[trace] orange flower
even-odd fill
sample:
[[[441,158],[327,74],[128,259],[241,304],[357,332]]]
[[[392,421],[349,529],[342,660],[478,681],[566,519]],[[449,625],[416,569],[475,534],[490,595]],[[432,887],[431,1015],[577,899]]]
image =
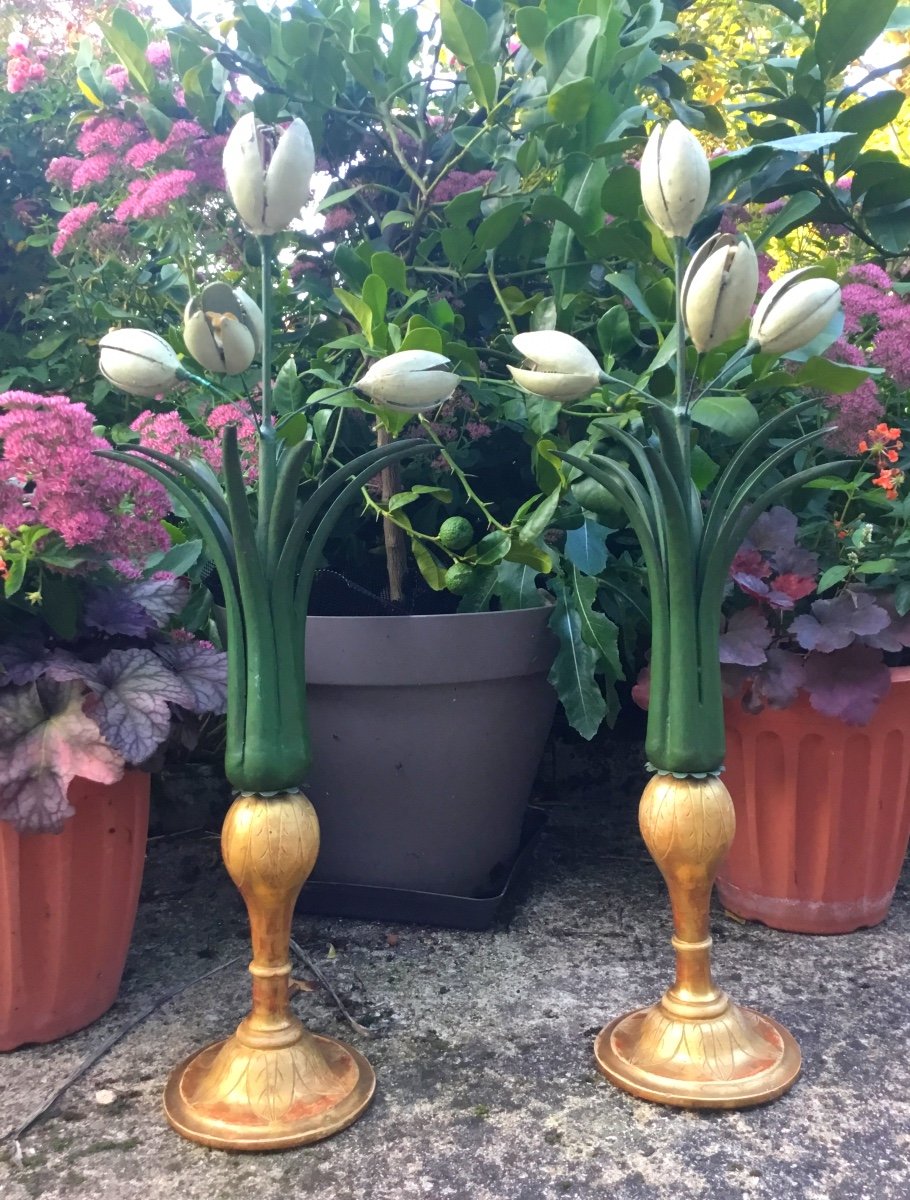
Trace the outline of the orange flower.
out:
[[[903,481],[905,475],[902,471],[892,468],[882,468],[877,476],[872,479],[873,485],[882,488],[885,492],[886,498],[890,500],[897,500],[897,489]]]

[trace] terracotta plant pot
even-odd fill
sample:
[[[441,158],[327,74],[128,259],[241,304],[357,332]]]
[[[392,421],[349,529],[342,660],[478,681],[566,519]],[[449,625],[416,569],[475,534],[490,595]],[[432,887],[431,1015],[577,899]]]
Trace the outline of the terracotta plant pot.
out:
[[[910,668],[892,669],[892,687],[867,726],[854,727],[816,713],[804,695],[790,708],[750,716],[736,702],[727,705],[727,786],[734,800],[737,827],[733,847],[716,881],[720,900],[729,911],[783,930],[810,933],[844,933],[881,922],[888,912],[910,839]]]
[[[314,762],[306,790],[319,815],[322,843],[313,879],[464,896],[495,892],[517,851],[530,790],[552,720],[557,697],[546,680],[556,647],[547,627],[548,607],[516,611],[397,617],[309,617],[307,624],[307,679]]]
[[[0,821],[0,1051],[8,1051],[27,1043],[52,1041],[89,1025],[112,1005],[118,993],[135,918],[144,863],[148,823],[149,775],[130,770],[118,784],[102,785],[77,778],[69,788],[69,799],[76,811],[59,834],[18,835],[6,822]]]

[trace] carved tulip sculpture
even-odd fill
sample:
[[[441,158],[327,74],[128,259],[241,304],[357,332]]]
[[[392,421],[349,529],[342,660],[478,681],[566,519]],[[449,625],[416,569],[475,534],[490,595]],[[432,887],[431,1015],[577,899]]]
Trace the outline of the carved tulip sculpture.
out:
[[[650,135],[641,159],[640,172],[642,199],[647,212],[653,222],[668,236],[687,237],[703,210],[710,190],[710,170],[706,154],[695,136],[677,119],[664,126],[656,125]]]
[[[817,400],[805,400],[764,423],[739,447],[704,499],[692,475],[692,407],[705,393],[724,403],[717,379],[702,387],[687,377],[686,330],[699,350],[710,351],[733,337],[747,321],[759,279],[754,251],[747,239],[717,234],[697,251],[684,275],[685,242],[706,203],[710,180],[707,160],[695,137],[675,121],[651,132],[641,165],[641,195],[651,219],[674,240],[677,309],[674,345],[661,347],[675,352],[675,394],[671,397],[601,373],[591,352],[563,333],[525,333],[513,339],[517,350],[533,363],[535,369],[509,368],[522,388],[553,398],[580,398],[607,381],[638,397],[641,416],[627,425],[611,419],[608,409],[592,424],[590,440],[558,452],[568,469],[567,487],[586,474],[624,511],[640,544],[648,578],[652,618],[651,677],[646,749],[653,777],[641,797],[640,820],[643,835],[671,890],[677,977],[658,1004],[615,1019],[600,1034],[594,1047],[600,1070],[617,1085],[643,1098],[682,1107],[737,1108],[772,1100],[792,1086],[800,1070],[800,1051],[788,1032],[771,1019],[734,1004],[712,979],[709,904],[715,873],[733,838],[733,805],[721,779],[725,746],[719,651],[722,600],[733,556],[758,516],[790,489],[843,466],[826,461],[779,479],[791,455],[818,442],[828,430],[818,427],[782,445],[772,444],[797,414],[817,407]],[[752,320],[750,341],[732,353],[718,379],[733,375],[754,352],[783,353],[809,341],[826,326],[840,303],[837,284],[799,271],[779,281],[761,301]],[[617,443],[617,459],[597,452],[605,438]]]
[[[248,369],[261,352],[264,338],[264,319],[260,308],[242,288],[233,289],[223,283],[211,283],[189,301],[185,309],[183,331],[185,345],[196,361],[208,371],[226,374],[239,374]]]
[[[223,149],[223,165],[227,187],[232,203],[248,230],[259,237],[275,234],[286,229],[309,201],[312,175],[315,169],[315,152],[309,129],[301,119],[295,118],[283,129],[263,123],[251,112],[237,121]]]
[[[561,403],[568,403],[589,395],[604,378],[598,361],[587,347],[573,336],[554,330],[540,330],[517,335],[513,339],[514,347],[524,356],[527,366],[508,368],[514,380],[526,391]]]
[[[99,365],[102,375],[112,384],[129,394],[150,397],[167,392],[184,376],[177,354],[166,340],[156,333],[139,328],[125,328],[110,331],[101,338],[99,344]]]
[[[289,938],[295,900],[316,858],[319,841],[317,814],[301,791],[309,769],[304,640],[310,590],[326,541],[339,517],[370,478],[405,456],[432,448],[421,441],[390,442],[333,471],[298,495],[312,442],[288,443],[272,415],[272,237],[296,217],[308,196],[314,149],[306,126],[297,119],[281,134],[249,116],[240,119],[225,148],[225,168],[232,197],[245,224],[259,237],[263,305],[221,282],[208,285],[186,308],[184,332],[187,348],[206,369],[222,374],[238,374],[259,354],[262,362],[257,494],[251,504],[240,459],[236,425],[224,429],[221,484],[206,466],[136,445],[106,456],[132,464],[165,485],[201,533],[223,590],[229,674],[225,769],[237,794],[221,833],[225,864],[248,906],[252,933],[253,1008],[232,1037],[204,1048],[174,1069],[165,1091],[165,1111],[173,1127],[189,1139],[224,1149],[264,1150],[295,1146],[329,1136],[353,1122],[371,1101],[376,1081],[369,1063],[353,1047],[307,1031],[289,1007]],[[188,376],[164,339],[141,330],[120,330],[102,338],[101,361],[105,376],[126,390],[150,395]],[[416,406],[450,393],[458,377],[435,372],[423,351],[411,353],[408,370],[376,363],[371,372]]]
[[[727,341],[748,319],[757,291],[759,279],[758,260],[751,242],[747,237],[718,233],[704,243],[692,257],[682,282],[682,308],[686,329],[693,343],[700,352],[706,352]]]
[[[841,307],[840,286],[831,279],[819,276],[814,268],[803,268],[786,274],[772,284],[757,306],[750,325],[750,336],[765,354],[782,355],[800,348],[810,342],[824,330]]]
[[[354,386],[380,406],[408,413],[418,413],[431,410],[450,397],[460,381],[460,377],[447,369],[451,364],[447,356],[431,351],[415,349],[397,352],[375,362]]]

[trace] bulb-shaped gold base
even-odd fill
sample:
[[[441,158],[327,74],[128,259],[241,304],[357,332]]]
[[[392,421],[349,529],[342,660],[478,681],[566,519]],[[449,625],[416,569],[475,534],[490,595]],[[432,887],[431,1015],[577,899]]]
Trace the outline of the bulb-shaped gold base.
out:
[[[642,835],[669,888],[675,931],[676,979],[658,1004],[616,1019],[602,1030],[594,1046],[599,1069],[616,1085],[644,1099],[685,1108],[742,1108],[773,1100],[791,1088],[800,1073],[800,1050],[791,1035],[776,1022],[752,1010],[736,1006],[715,984],[711,975],[709,917],[710,898],[716,872],[731,843],[735,827],[733,805],[722,780],[654,776],[645,788],[639,809]]]
[[[219,1149],[272,1150],[310,1143],[332,1135],[353,1122],[369,1104],[375,1089],[375,1077],[369,1063],[355,1050],[336,1040],[308,1033],[289,1008],[289,944],[294,903],[315,862],[319,845],[318,821],[310,802],[300,793],[267,798],[251,795],[240,795],[227,813],[222,833],[222,851],[227,870],[243,896],[249,912],[253,950],[252,1009],[231,1038],[202,1049],[180,1064],[169,1077],[164,1099],[165,1115],[175,1130],[191,1140]]]

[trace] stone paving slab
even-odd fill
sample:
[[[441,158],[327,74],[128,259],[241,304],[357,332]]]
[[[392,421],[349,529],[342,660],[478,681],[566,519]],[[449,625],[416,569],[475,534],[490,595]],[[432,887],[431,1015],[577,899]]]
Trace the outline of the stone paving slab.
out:
[[[381,1084],[374,1106],[358,1124],[330,1141],[298,1151],[261,1155],[215,1152],[183,1142],[166,1127],[159,1104],[169,1067],[195,1048],[230,1031],[247,1008],[245,912],[222,869],[214,837],[159,841],[152,846],[137,926],[121,997],[112,1011],[92,1028],[56,1044],[0,1055],[0,1132],[16,1124],[88,1053],[157,996],[240,953],[244,959],[158,1010],[99,1063],[22,1142],[22,1165],[0,1160],[1,1200],[219,1200],[251,1194],[262,1200],[301,1194],[327,1200],[778,1200],[908,1200],[910,1196],[910,1101],[908,1097],[910,877],[906,875],[890,920],[875,930],[828,938],[787,935],[715,915],[717,976],[739,1001],[765,1010],[787,1024],[804,1049],[805,1075],[792,1093],[771,1106],[742,1113],[696,1114],[661,1109],[618,1093],[595,1073],[591,1051],[592,1035],[611,1014],[655,1000],[671,978],[668,908],[660,879],[633,833],[634,806],[606,807],[601,796],[556,806],[525,885],[489,933],[468,933],[353,921],[299,919],[295,933],[373,1035],[369,1040],[350,1034],[326,992],[301,996],[296,1007],[314,1030],[352,1040],[371,1057]],[[103,1108],[94,1101],[98,1089],[115,1091],[117,1102]]]

